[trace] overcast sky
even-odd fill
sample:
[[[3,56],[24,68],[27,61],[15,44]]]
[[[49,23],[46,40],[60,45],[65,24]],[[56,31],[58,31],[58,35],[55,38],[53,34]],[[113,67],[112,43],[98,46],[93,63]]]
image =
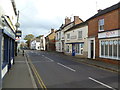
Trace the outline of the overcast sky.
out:
[[[21,29],[23,33],[23,37],[28,34],[32,34],[36,36],[43,34],[45,34],[49,32],[51,28],[58,29],[63,22],[64,24],[64,20],[67,15],[69,17],[78,16],[84,21],[86,20],[95,14],[96,14],[98,9],[104,9],[119,2],[119,0],[15,0],[17,9],[18,10],[20,11],[20,16],[19,20],[21,25],[20,28]]]

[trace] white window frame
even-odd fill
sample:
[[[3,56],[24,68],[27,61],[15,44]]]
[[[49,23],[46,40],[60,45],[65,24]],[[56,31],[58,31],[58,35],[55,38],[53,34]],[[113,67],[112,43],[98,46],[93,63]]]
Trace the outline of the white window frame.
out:
[[[100,48],[99,56],[103,58],[115,59],[120,60],[119,54],[118,51],[118,46],[119,40],[117,39],[112,39],[108,40],[102,40],[99,41],[100,43],[99,42]],[[101,42],[104,41],[104,42],[107,41],[113,41],[112,48],[112,56],[109,56],[109,43],[108,46],[108,56],[105,56],[105,44],[104,47],[104,55],[101,55]],[[117,56],[115,57],[113,53],[114,53],[114,47],[113,49],[114,43],[114,41],[117,41]]]
[[[68,33],[67,36],[67,40],[70,40],[70,33]],[[69,38],[68,36],[69,34]]]
[[[99,31],[104,31],[104,19],[99,19],[98,23],[98,27]],[[103,26],[103,29],[100,29],[101,26]]]
[[[82,31],[78,31],[78,39],[82,39]]]

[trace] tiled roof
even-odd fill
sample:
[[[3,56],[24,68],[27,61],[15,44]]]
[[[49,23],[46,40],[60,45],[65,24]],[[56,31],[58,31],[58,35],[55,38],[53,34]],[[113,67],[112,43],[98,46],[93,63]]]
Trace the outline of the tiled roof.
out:
[[[120,2],[118,2],[118,3],[114,5],[103,10],[102,10],[87,20],[85,21],[88,21],[92,19],[102,15],[112,11],[117,9],[120,8]]]

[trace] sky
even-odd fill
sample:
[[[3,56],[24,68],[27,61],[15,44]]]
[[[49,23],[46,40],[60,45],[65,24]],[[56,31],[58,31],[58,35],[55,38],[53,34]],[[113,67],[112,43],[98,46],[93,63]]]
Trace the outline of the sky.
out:
[[[104,9],[113,5],[119,2],[119,0],[15,0],[16,6],[18,11],[19,9],[20,13],[19,19],[20,25],[20,30],[21,28],[23,35],[22,33],[22,38],[23,38],[28,34],[33,34],[34,36],[45,35],[50,32],[50,28],[59,29],[60,25],[65,23],[64,22],[65,17],[72,17],[73,20],[73,16],[78,16],[84,21],[91,17],[95,14],[96,14],[98,9]]]

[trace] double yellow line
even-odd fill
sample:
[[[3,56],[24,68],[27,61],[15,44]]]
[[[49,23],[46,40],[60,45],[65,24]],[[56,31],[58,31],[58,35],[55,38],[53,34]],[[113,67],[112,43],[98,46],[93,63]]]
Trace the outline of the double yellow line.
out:
[[[34,73],[38,81],[38,82],[40,85],[42,89],[43,90],[47,90],[47,89],[41,78],[36,69],[31,60],[28,58],[28,60],[31,65],[32,70]]]

